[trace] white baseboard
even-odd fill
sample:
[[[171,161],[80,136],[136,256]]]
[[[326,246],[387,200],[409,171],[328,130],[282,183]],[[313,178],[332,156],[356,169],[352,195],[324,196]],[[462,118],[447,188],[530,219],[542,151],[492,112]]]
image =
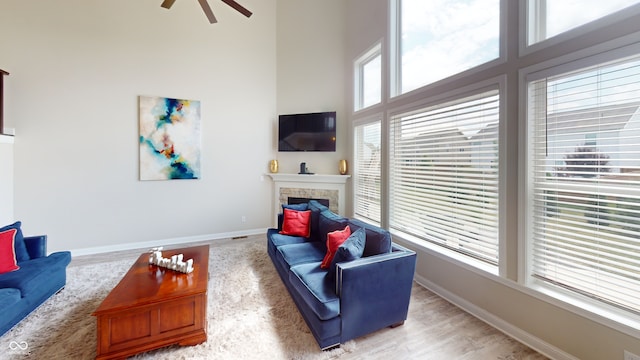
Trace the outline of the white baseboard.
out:
[[[416,274],[414,279],[417,283],[433,292],[468,313],[481,320],[511,337],[526,345],[551,359],[560,360],[580,360],[571,355],[512,324],[505,321],[470,302],[454,294],[423,277]]]
[[[162,239],[140,242],[112,245],[95,247],[76,249],[71,250],[72,257],[77,256],[97,254],[111,252],[147,248],[151,248],[161,246],[184,244],[213,240],[225,239],[237,237],[265,234],[267,230],[265,227],[260,229],[255,229],[233,232],[213,234],[208,234],[185,237]]]

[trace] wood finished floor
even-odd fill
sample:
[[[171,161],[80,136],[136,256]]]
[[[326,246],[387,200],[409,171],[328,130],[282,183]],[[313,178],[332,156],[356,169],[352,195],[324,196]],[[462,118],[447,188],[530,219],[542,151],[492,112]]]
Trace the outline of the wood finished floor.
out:
[[[508,360],[539,360],[547,358],[460,309],[422,286],[414,283],[407,321],[401,327],[384,329],[357,339],[357,348],[353,353],[343,354],[339,359],[384,359],[483,360],[487,359]],[[74,257],[70,266],[79,266],[103,262],[119,258],[130,258],[135,259],[142,253],[149,249],[140,249]],[[166,249],[204,244],[208,244],[213,247],[235,242],[265,241],[265,237],[257,235],[239,239],[225,239],[171,246],[165,246]]]

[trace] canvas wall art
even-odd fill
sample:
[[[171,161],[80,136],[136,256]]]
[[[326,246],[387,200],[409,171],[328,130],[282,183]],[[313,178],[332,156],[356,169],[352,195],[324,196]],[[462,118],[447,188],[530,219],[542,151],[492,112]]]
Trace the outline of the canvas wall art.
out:
[[[139,122],[140,180],[200,179],[200,172],[201,141],[200,124],[200,101],[167,98],[163,97],[139,96]]]

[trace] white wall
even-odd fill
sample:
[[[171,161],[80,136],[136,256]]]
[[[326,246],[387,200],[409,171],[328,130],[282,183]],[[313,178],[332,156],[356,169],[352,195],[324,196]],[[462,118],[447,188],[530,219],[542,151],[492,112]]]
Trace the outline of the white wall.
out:
[[[345,62],[346,0],[278,0],[277,45],[277,66],[278,72],[277,95],[277,114],[283,114],[333,111],[337,111],[337,141],[336,152],[284,152],[276,153],[281,173],[298,173],[300,162],[306,162],[310,171],[323,174],[338,174],[338,161],[349,156],[348,146],[350,137],[347,107],[348,97],[345,91],[347,86]],[[275,148],[277,152],[277,120],[275,118],[273,138]]]
[[[7,81],[6,126],[16,128],[15,157],[15,218],[20,219],[27,234],[45,233],[49,235],[49,250],[98,248],[104,250],[141,242],[205,238],[216,235],[260,231],[270,224],[271,183],[262,177],[273,154],[272,126],[276,113],[276,0],[244,0],[243,4],[255,13],[249,20],[218,0],[210,3],[220,23],[210,26],[197,2],[178,1],[171,10],[161,9],[159,1],[37,0],[32,1],[8,0],[0,3],[0,65],[11,73],[11,81]],[[202,109],[202,178],[198,180],[143,182],[138,180],[138,121],[137,98],[141,94],[200,100]]]
[[[277,157],[277,113],[336,110],[340,118],[338,152],[280,159],[282,172],[296,172],[299,161],[306,161],[315,172],[337,173],[337,165],[347,146],[344,86],[344,1],[242,0],[242,4],[255,13],[249,20],[218,0],[209,2],[220,23],[210,26],[197,2],[177,1],[171,10],[160,8],[160,1],[98,0],[4,0],[0,5],[0,66],[11,73],[11,81],[5,81],[5,126],[16,129],[13,218],[21,220],[26,234],[49,234],[49,251],[69,249],[78,254],[126,248],[157,243],[173,243],[261,232],[271,224],[272,183],[267,174],[269,160]],[[140,94],[201,100],[202,112],[202,178],[198,180],[143,182],[138,180],[138,120],[137,99]]]

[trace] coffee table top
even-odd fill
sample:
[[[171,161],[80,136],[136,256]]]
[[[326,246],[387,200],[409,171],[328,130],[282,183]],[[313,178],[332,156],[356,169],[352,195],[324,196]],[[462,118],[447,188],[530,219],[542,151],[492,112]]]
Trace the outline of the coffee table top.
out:
[[[201,293],[206,293],[208,280],[209,245],[199,246],[175,249],[163,250],[161,255],[167,259],[176,254],[184,253],[184,260],[193,259],[194,263],[194,271],[187,274],[149,264],[149,253],[142,254],[112,291],[106,297],[93,315],[135,307],[182,297],[190,296]]]

